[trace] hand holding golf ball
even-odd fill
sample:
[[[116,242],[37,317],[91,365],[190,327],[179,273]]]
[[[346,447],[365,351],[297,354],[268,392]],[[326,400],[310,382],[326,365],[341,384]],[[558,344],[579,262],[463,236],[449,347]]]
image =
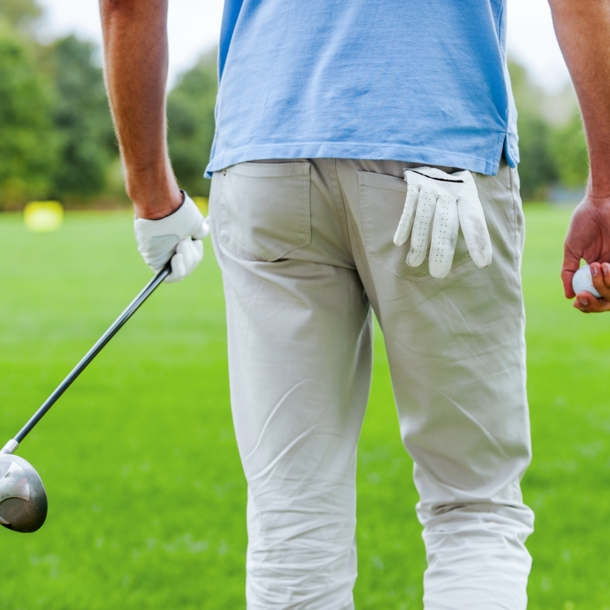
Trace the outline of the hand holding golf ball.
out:
[[[574,275],[572,281],[572,287],[577,298],[574,303],[574,307],[586,313],[607,311],[610,310],[610,264],[606,263],[593,263],[590,265],[586,265],[580,268]]]
[[[561,273],[565,297],[569,299],[577,298],[572,304],[583,313],[605,312],[610,311],[610,192],[607,193],[591,183],[583,200],[574,210],[564,243],[564,254]],[[597,299],[594,294],[579,284],[573,285],[574,276],[578,273],[583,260],[587,262],[591,276],[591,284],[602,297]],[[579,273],[586,274],[586,270]]]
[[[180,281],[192,272],[203,258],[203,247],[202,240],[209,232],[208,223],[190,197],[184,192],[184,200],[181,206],[171,214],[163,218],[156,220],[136,218],[134,228],[139,251],[147,264],[157,273],[171,259],[172,272],[164,281],[169,282]]]

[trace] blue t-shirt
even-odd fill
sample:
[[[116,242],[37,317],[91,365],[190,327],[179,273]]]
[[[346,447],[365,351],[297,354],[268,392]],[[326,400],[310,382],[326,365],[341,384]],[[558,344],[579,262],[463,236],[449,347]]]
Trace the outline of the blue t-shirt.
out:
[[[216,132],[207,174],[243,161],[278,158],[314,158],[329,157],[403,161],[455,167],[488,174],[496,174],[503,151],[512,167],[518,160],[516,116],[506,64],[506,0],[225,0],[219,55],[219,90],[216,108]]]

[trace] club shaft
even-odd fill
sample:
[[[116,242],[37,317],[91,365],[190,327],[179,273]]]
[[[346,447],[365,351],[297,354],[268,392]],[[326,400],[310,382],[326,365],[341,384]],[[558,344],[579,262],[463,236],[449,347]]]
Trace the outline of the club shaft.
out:
[[[29,433],[95,357],[163,281],[171,271],[171,266],[169,262],[142,290],[94,345],[54,391],[13,439],[20,444]]]

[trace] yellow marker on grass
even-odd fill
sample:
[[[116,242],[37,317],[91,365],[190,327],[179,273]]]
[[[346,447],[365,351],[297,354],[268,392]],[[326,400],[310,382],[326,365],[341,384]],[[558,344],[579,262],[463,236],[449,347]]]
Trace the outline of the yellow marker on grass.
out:
[[[24,209],[24,219],[26,227],[33,232],[51,232],[59,229],[62,224],[64,214],[63,207],[58,201],[34,201],[27,204]]]

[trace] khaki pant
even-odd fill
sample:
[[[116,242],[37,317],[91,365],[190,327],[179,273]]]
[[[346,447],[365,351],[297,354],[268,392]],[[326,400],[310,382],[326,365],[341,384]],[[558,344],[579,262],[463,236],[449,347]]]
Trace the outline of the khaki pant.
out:
[[[524,232],[516,172],[503,163],[496,177],[475,175],[494,249],[492,266],[481,270],[472,263],[460,234],[452,273],[440,281],[428,275],[427,262],[415,270],[405,264],[409,243],[397,248],[392,241],[404,204],[407,187],[401,176],[407,164],[398,162],[317,159],[306,161],[244,163],[214,174],[210,201],[214,245],[223,273],[227,306],[232,408],[239,449],[249,487],[248,504],[247,602],[249,609],[347,610],[353,608],[352,590],[357,573],[355,541],[355,484],[356,448],[370,388],[372,349],[371,307],[377,317],[385,336],[403,444],[415,462],[414,479],[421,499],[417,507],[427,552],[424,601],[426,610],[524,610],[531,559],[523,544],[533,525],[532,513],[522,502],[519,481],[531,458],[525,380],[524,317],[519,274]]]

